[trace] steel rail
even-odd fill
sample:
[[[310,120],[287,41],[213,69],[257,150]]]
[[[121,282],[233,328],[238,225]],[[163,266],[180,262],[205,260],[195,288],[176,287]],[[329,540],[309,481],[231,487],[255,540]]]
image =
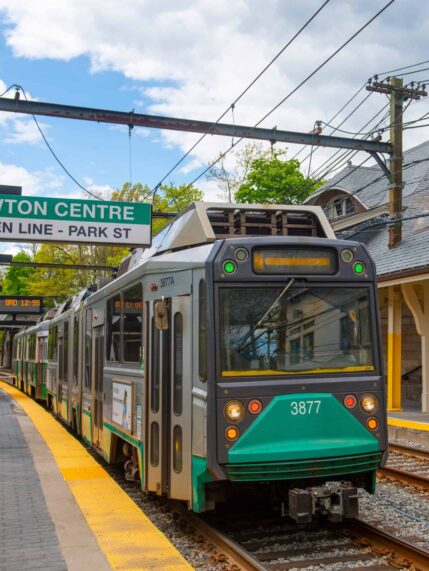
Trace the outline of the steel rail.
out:
[[[246,571],[266,571],[266,567],[262,565],[254,556],[229,537],[203,520],[200,516],[186,509],[183,503],[175,501],[169,503],[174,504],[174,510],[180,513],[180,515],[186,519],[188,523],[209,540],[222,553],[227,555],[230,560],[241,568]]]
[[[365,538],[371,543],[379,547],[386,548],[391,551],[396,555],[414,564],[418,569],[429,570],[429,550],[425,549],[403,539],[393,535],[360,519],[353,519],[346,522],[344,526],[353,533]]]
[[[423,459],[429,461],[429,449],[428,451],[421,449],[416,448],[409,446],[396,444],[389,444],[389,449],[393,452],[401,453],[406,455]]]
[[[393,480],[400,481],[404,483],[415,485],[424,489],[429,489],[429,477],[424,476],[407,471],[394,467],[389,466],[385,466],[377,471],[378,473],[383,476]]]

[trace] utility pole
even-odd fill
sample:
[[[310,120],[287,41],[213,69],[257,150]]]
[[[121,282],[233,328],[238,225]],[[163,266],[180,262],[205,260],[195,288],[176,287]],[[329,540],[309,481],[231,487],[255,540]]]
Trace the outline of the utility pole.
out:
[[[392,151],[390,157],[390,177],[389,200],[389,209],[390,215],[393,221],[388,227],[389,237],[389,248],[393,248],[401,242],[402,238],[402,201],[403,179],[403,104],[408,99],[419,99],[423,96],[427,96],[424,85],[420,89],[419,84],[415,90],[412,83],[404,87],[402,78],[391,77],[379,82],[377,76],[373,82],[370,80],[366,88],[367,90],[386,94],[390,96],[390,142],[392,146]]]

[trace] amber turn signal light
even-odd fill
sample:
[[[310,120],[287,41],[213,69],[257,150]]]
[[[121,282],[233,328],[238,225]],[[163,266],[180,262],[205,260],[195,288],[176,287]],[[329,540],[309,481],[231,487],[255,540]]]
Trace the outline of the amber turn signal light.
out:
[[[347,395],[344,399],[344,404],[346,408],[351,409],[355,407],[357,403],[357,398],[353,395]]]
[[[377,429],[379,424],[377,419],[375,418],[369,418],[367,421],[367,426],[369,430],[374,431]]]
[[[239,435],[239,429],[234,426],[229,426],[231,427],[227,427],[225,431],[225,437],[230,441],[234,441],[238,439]]]
[[[255,415],[260,413],[262,409],[262,405],[261,401],[257,400],[258,399],[254,399],[250,401],[248,405],[248,409],[251,414]]]

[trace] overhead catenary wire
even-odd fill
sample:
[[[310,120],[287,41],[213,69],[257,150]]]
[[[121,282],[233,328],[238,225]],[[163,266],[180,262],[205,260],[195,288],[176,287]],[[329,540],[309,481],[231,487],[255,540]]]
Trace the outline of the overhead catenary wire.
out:
[[[328,121],[330,123],[336,119],[341,113],[359,94],[365,87],[366,85],[366,81],[348,100]],[[297,158],[306,147],[307,146],[302,146],[295,154],[292,158],[293,159]],[[355,108],[355,110],[360,107],[364,101],[369,97],[367,95],[364,100]],[[307,155],[307,157],[301,161],[301,163],[309,157],[309,155]],[[354,110],[352,113],[353,114]]]
[[[327,177],[332,171],[340,168],[346,164],[346,162],[355,156],[359,151],[355,151],[349,150],[345,151],[337,150],[334,154],[317,167],[311,175],[312,178],[316,178],[316,182],[319,182]],[[365,124],[362,128],[366,128],[370,123],[388,107],[387,103],[374,115]],[[383,116],[376,124],[373,128],[372,132],[376,132],[378,128],[388,116],[389,112],[388,111]],[[325,165],[329,165],[323,170],[322,170]],[[356,139],[356,136],[351,137]]]
[[[349,151],[342,152],[341,150],[337,150],[331,157],[326,160],[312,173],[312,177],[316,176],[326,164],[331,163],[330,168],[326,170],[322,176],[317,178],[317,182],[324,179],[331,172],[341,167],[341,160],[346,158],[350,159],[357,154],[357,152]],[[390,113],[388,110],[385,115],[372,129],[372,130],[363,137],[364,139],[377,132],[381,134],[385,131],[390,129],[394,125],[390,123],[385,127],[380,127],[384,120],[389,117]],[[349,134],[354,134],[352,138],[356,138],[357,135],[363,132],[363,131],[375,118],[378,115],[385,109],[390,106],[388,102],[383,108],[365,124],[360,129],[358,133],[354,132],[349,132]],[[401,113],[401,118],[412,102],[415,104],[424,100],[418,100],[410,99],[408,103]],[[422,82],[418,81],[415,89],[416,93]],[[332,162],[333,160],[339,153],[342,153],[341,157]],[[338,127],[340,127],[343,121]]]
[[[377,124],[374,128],[372,132],[368,133],[364,138],[366,138],[375,132],[382,132],[391,128],[394,125],[391,123],[385,127],[381,128],[379,127],[384,120],[390,115],[389,110],[385,115]],[[338,181],[336,181],[329,186],[325,187],[323,191],[328,190],[352,174],[361,166],[367,161],[365,161],[356,166],[343,177]],[[334,168],[336,169],[341,167],[339,165],[332,168],[332,165],[329,170],[324,172],[324,174],[320,176],[316,179],[315,183],[319,182],[325,178]],[[417,103],[418,101],[412,99],[411,98],[401,113],[401,118],[405,112],[409,107],[413,103]],[[390,104],[386,104],[367,124],[362,127],[362,129],[366,127],[375,117]],[[354,153],[350,156],[355,156],[359,151],[352,152],[348,151],[345,153],[349,158],[351,153]],[[425,113],[420,119],[425,118],[429,113]],[[317,168],[315,172],[319,171],[320,167]],[[413,123],[419,120],[410,122]],[[356,134],[352,137],[355,138]],[[384,175],[380,178],[382,178],[386,175]],[[416,89],[418,89],[418,85]],[[369,160],[369,156],[367,160]]]
[[[156,194],[156,191],[168,177],[191,153],[213,129],[230,110],[234,111],[236,105],[242,98],[265,73],[284,52],[309,25],[330,1],[331,0],[325,0],[323,3],[292,37],[270,61],[224,111],[211,125],[207,131],[201,135],[198,139],[185,153],[170,169],[154,187],[151,192]]]
[[[353,236],[366,231],[367,232],[378,226],[383,226],[388,225],[393,223],[397,219],[393,220],[388,219],[382,221],[374,222],[373,224],[369,224],[366,228],[356,229],[356,231],[349,234],[347,231],[347,239]],[[413,220],[421,218],[429,217],[429,211],[424,213],[413,216],[406,217],[402,217],[398,219],[402,222]]]
[[[373,94],[373,92],[368,93],[358,105],[357,104],[354,108],[339,124],[337,127],[333,127],[329,135],[331,135],[337,131],[339,127],[343,125]],[[306,147],[302,147],[292,158],[296,158]],[[344,108],[344,106],[334,117],[329,120],[327,124],[331,123],[335,118]],[[301,165],[310,157],[310,154],[306,154],[308,155],[300,161]],[[315,152],[321,148],[318,148],[313,151]],[[361,91],[361,88],[357,93]]]
[[[377,73],[372,77],[378,77],[381,75],[385,75],[389,74],[408,69],[422,65],[429,63],[429,59],[424,61],[420,62],[410,65],[382,72]]]
[[[361,33],[378,17],[391,5],[396,1],[394,0],[389,0],[389,2],[382,8],[353,34],[338,48],[320,64],[309,74],[292,90],[283,98],[255,124],[251,127],[250,132],[257,127],[295,93],[304,85],[352,41]],[[196,177],[187,185],[186,189],[190,188],[216,164],[222,159],[244,139],[241,137],[232,145],[228,149],[222,153]]]
[[[102,200],[103,199],[83,186],[70,172],[55,152],[50,144],[47,139],[36,118],[34,114],[32,114],[33,119],[39,132],[47,147],[57,162],[70,179],[82,190],[89,195],[98,200]],[[14,86],[18,89],[22,91],[25,99],[28,103],[28,99],[24,89],[21,85],[15,84]]]

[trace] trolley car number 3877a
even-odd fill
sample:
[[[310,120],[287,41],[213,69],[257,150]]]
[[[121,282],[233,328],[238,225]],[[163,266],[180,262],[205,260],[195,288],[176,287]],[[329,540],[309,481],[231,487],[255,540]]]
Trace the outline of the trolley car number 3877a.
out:
[[[302,400],[298,401],[291,401],[291,414],[294,416],[301,415],[314,414],[318,414],[321,404],[321,400]]]

